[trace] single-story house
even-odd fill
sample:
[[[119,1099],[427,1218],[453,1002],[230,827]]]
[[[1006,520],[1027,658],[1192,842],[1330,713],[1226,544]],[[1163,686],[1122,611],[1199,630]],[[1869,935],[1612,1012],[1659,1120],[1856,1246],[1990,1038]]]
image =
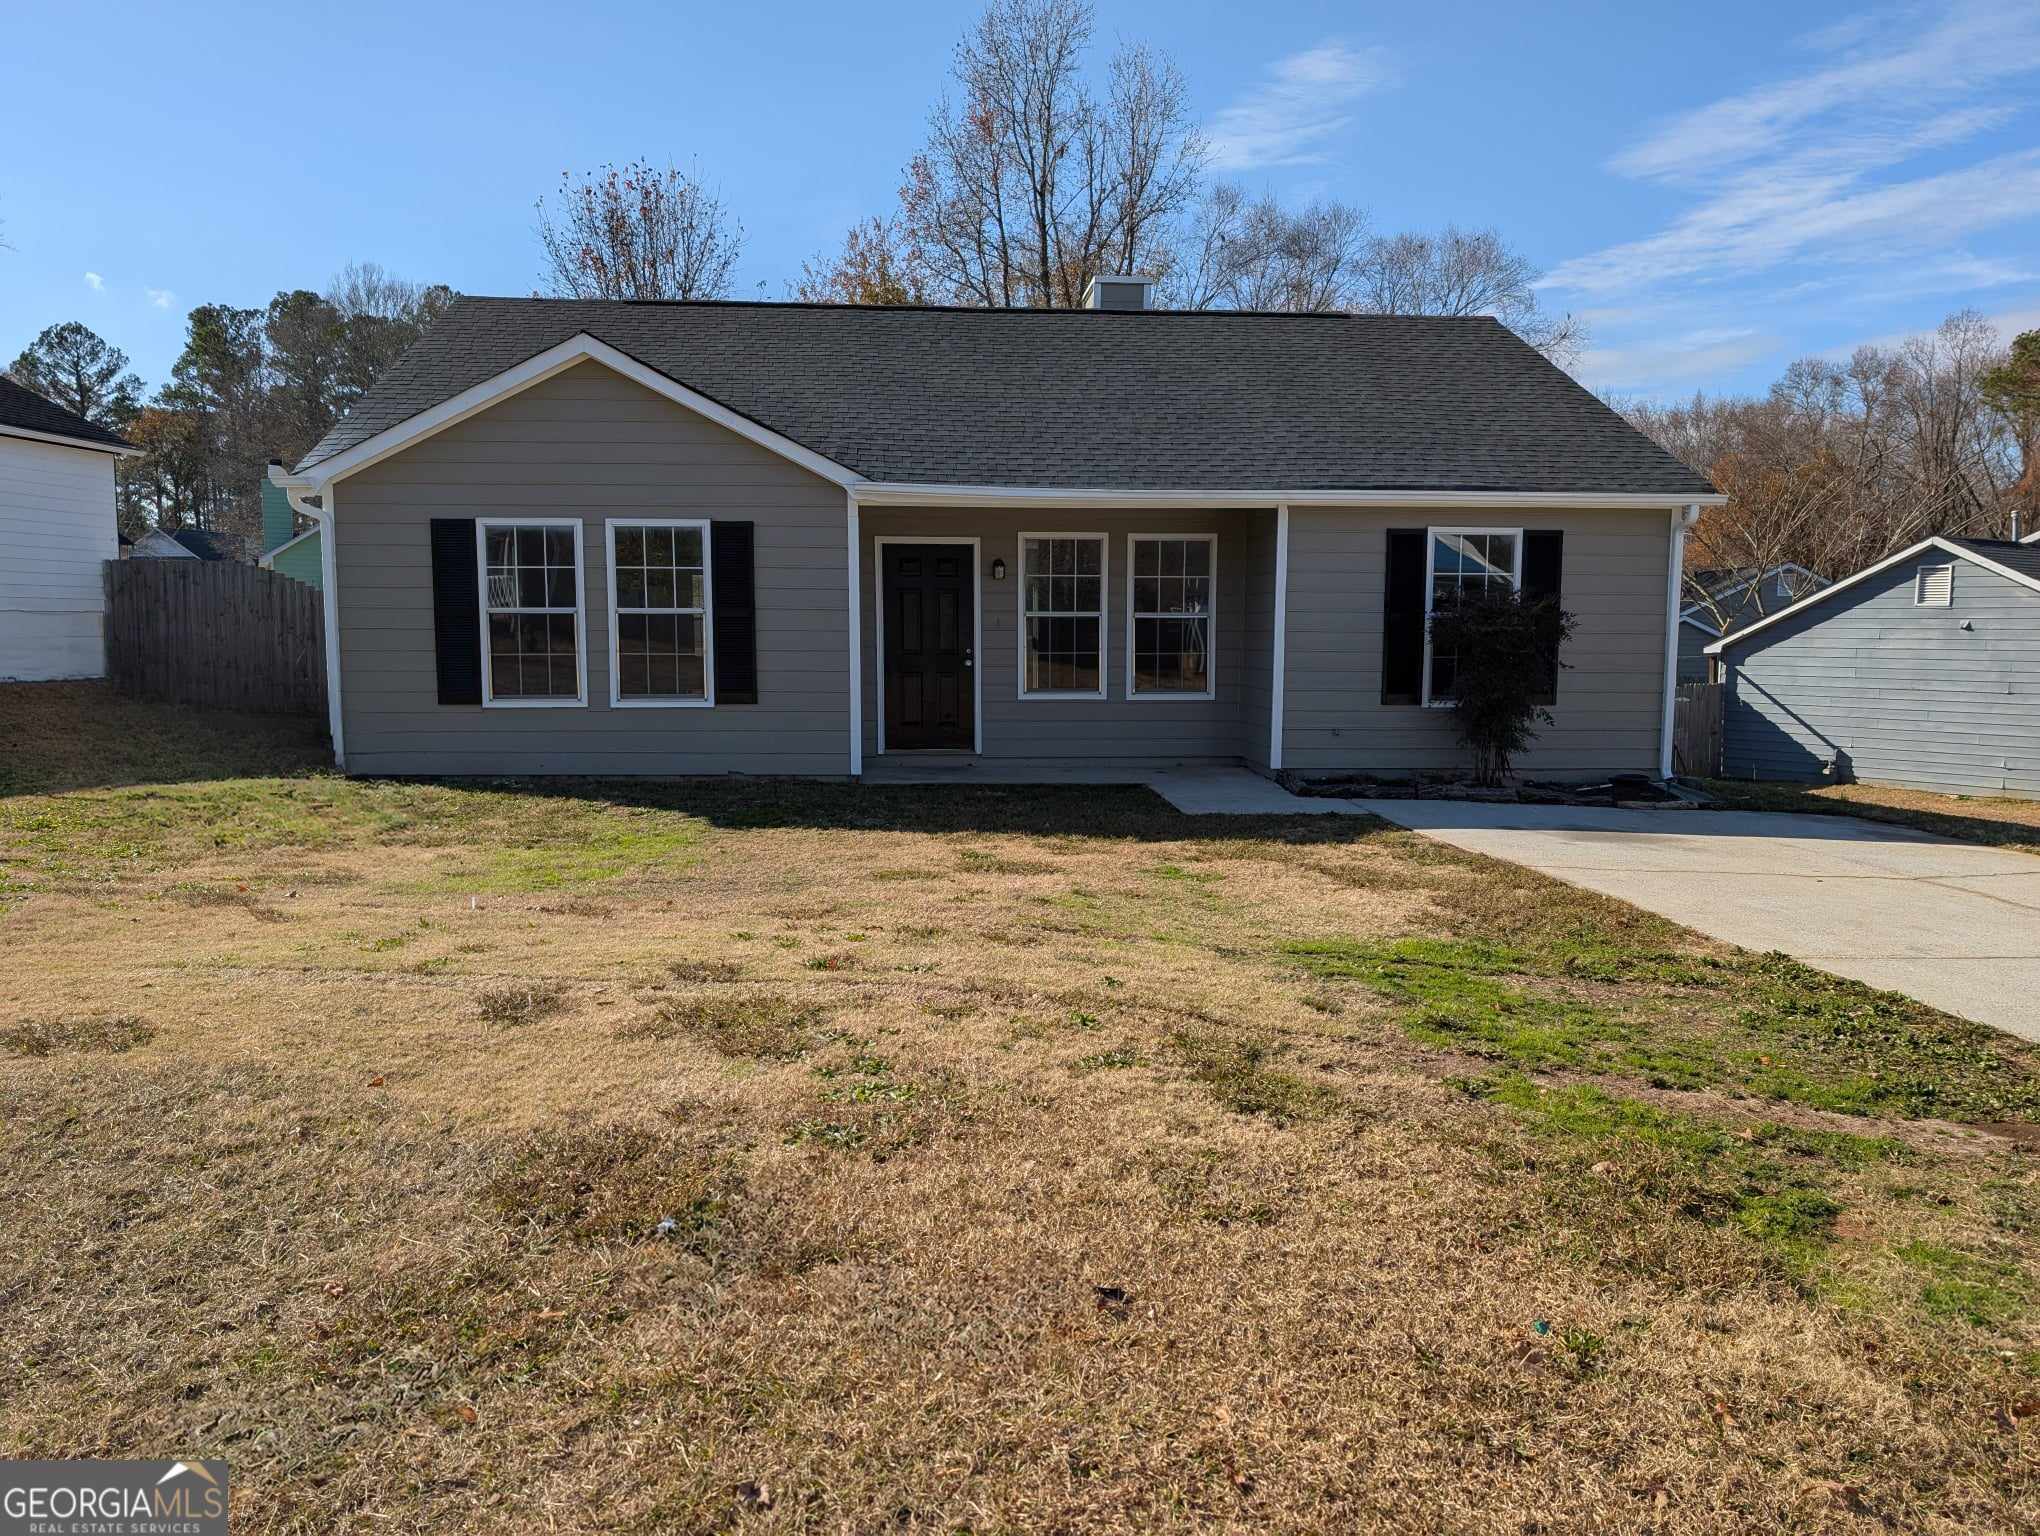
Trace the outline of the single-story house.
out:
[[[206,561],[224,561],[234,559],[230,546],[224,537],[213,531],[186,526],[173,530],[150,528],[135,542],[129,558],[196,559]]]
[[[1857,780],[1956,793],[2040,796],[2040,543],[1931,537],[1707,647],[1724,675],[1722,771],[1728,776],[1809,782]]]
[[[1735,632],[1827,585],[1826,579],[1800,565],[1788,562],[1765,569],[1690,569],[1686,574],[1687,603],[1681,614],[1678,679],[1682,683],[1708,682],[1712,669],[1705,648],[1714,641]]]
[[[260,487],[262,514],[262,551],[257,564],[317,588],[322,588],[323,576],[319,529],[316,522],[299,531],[297,514],[290,504],[288,493],[279,485],[265,478]]]
[[[115,459],[140,451],[118,435],[0,373],[0,679],[37,681],[105,676],[105,590],[102,562],[117,558]]]
[[[1449,716],[1452,657],[1430,652],[1425,615],[1436,594],[1498,583],[1554,593],[1579,619],[1544,731],[1520,767],[1552,777],[1666,771],[1684,533],[1717,492],[1493,319],[1156,311],[1137,279],[1101,279],[1081,311],[463,298],[294,467],[271,476],[322,530],[333,741],[346,771],[361,774],[883,774],[889,765],[1032,768],[1237,763],[1272,772],[1456,773],[1465,761]]]

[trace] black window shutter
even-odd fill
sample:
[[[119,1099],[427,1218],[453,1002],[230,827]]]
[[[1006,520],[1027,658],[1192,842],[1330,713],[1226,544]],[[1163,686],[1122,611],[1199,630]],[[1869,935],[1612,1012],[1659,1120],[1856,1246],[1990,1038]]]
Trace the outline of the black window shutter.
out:
[[[711,543],[714,652],[716,705],[758,703],[757,635],[754,560],[754,525],[751,521],[713,521]]]
[[[1560,601],[1563,551],[1563,533],[1559,531],[1527,531],[1524,544],[1521,591],[1526,600],[1550,599]],[[1555,655],[1546,659],[1543,682],[1537,702],[1548,706],[1557,703],[1558,659]]]
[[[1382,679],[1381,702],[1385,705],[1413,705],[1421,703],[1425,628],[1426,529],[1389,529],[1386,536],[1387,547],[1382,648]]]
[[[438,698],[440,705],[476,705],[482,703],[479,578],[475,520],[433,518],[430,527]]]

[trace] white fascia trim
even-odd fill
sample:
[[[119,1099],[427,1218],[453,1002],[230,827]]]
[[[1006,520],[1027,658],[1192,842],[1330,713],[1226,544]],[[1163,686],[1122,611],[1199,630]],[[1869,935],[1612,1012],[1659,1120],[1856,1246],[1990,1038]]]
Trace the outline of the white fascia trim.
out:
[[[1673,777],[1678,655],[1679,603],[1684,583],[1684,551],[1688,532],[1699,521],[1702,509],[1698,503],[1671,512],[1667,572],[1667,617],[1663,658],[1662,699],[1659,778],[1667,782]]]
[[[1717,655],[1730,646],[1739,644],[1772,625],[1830,598],[1859,583],[1932,549],[1937,549],[1980,567],[2028,589],[2040,592],[2040,580],[2009,568],[1943,537],[1932,536],[1823,589],[1705,648],[1706,655]]]
[[[83,450],[105,453],[115,457],[131,457],[141,455],[144,450],[130,446],[121,446],[12,426],[0,427],[0,437],[9,437]]]
[[[273,568],[274,559],[278,556],[319,533],[321,529],[317,525],[296,535],[258,557],[258,564],[265,568]]]
[[[1218,489],[1037,488],[989,485],[978,486],[864,481],[855,487],[860,504],[867,506],[1043,507],[1199,509],[1277,509],[1286,504],[1292,507],[1497,508],[1548,508],[1556,510],[1639,509],[1675,508],[1696,504],[1694,497],[1654,494],[1485,492],[1475,493],[1402,490],[1293,490],[1258,488]],[[1702,507],[1726,504],[1726,496],[1716,495],[1696,500]]]
[[[2036,530],[2035,532],[2024,536],[2019,542],[2022,544],[2033,544],[2040,543],[2040,530]]]
[[[582,332],[348,449],[287,478],[290,483],[323,487],[368,467],[552,377],[586,360],[595,362],[831,482],[848,487],[859,483],[857,473],[755,422],[586,333]]]
[[[1694,627],[1707,635],[1719,637],[1723,632],[1710,621],[1698,615],[1697,611],[1690,609],[1680,614],[1680,622]]]
[[[328,487],[322,507],[308,503],[301,491],[279,480],[279,466],[271,465],[269,477],[283,489],[293,510],[313,520],[314,530],[325,534],[320,547],[322,579],[321,597],[328,704],[329,733],[333,746],[335,767],[345,773],[339,630],[337,614],[338,598],[337,567],[333,526],[334,492]]]

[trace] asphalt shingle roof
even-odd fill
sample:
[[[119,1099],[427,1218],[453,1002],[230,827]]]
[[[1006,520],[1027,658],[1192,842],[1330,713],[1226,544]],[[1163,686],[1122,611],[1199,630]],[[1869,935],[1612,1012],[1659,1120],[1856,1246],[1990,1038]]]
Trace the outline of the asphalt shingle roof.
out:
[[[2035,580],[2040,580],[2040,544],[2028,544],[2006,541],[1959,538],[1951,541],[1991,561]]]
[[[1009,311],[749,303],[653,303],[468,297],[459,300],[301,461],[307,469],[583,331],[750,419],[875,481],[1049,488],[1330,489],[1708,494],[1713,488],[1493,319],[1165,312]]]
[[[115,433],[59,405],[4,374],[0,374],[0,434],[10,428],[71,438],[112,448],[126,448],[134,446]]]

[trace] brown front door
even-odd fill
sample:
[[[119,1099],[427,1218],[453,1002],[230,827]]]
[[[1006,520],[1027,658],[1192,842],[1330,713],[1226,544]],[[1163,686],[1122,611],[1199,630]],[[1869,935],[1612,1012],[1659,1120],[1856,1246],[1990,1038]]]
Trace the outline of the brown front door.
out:
[[[887,750],[974,748],[974,684],[973,546],[944,544],[883,544],[885,740]]]

